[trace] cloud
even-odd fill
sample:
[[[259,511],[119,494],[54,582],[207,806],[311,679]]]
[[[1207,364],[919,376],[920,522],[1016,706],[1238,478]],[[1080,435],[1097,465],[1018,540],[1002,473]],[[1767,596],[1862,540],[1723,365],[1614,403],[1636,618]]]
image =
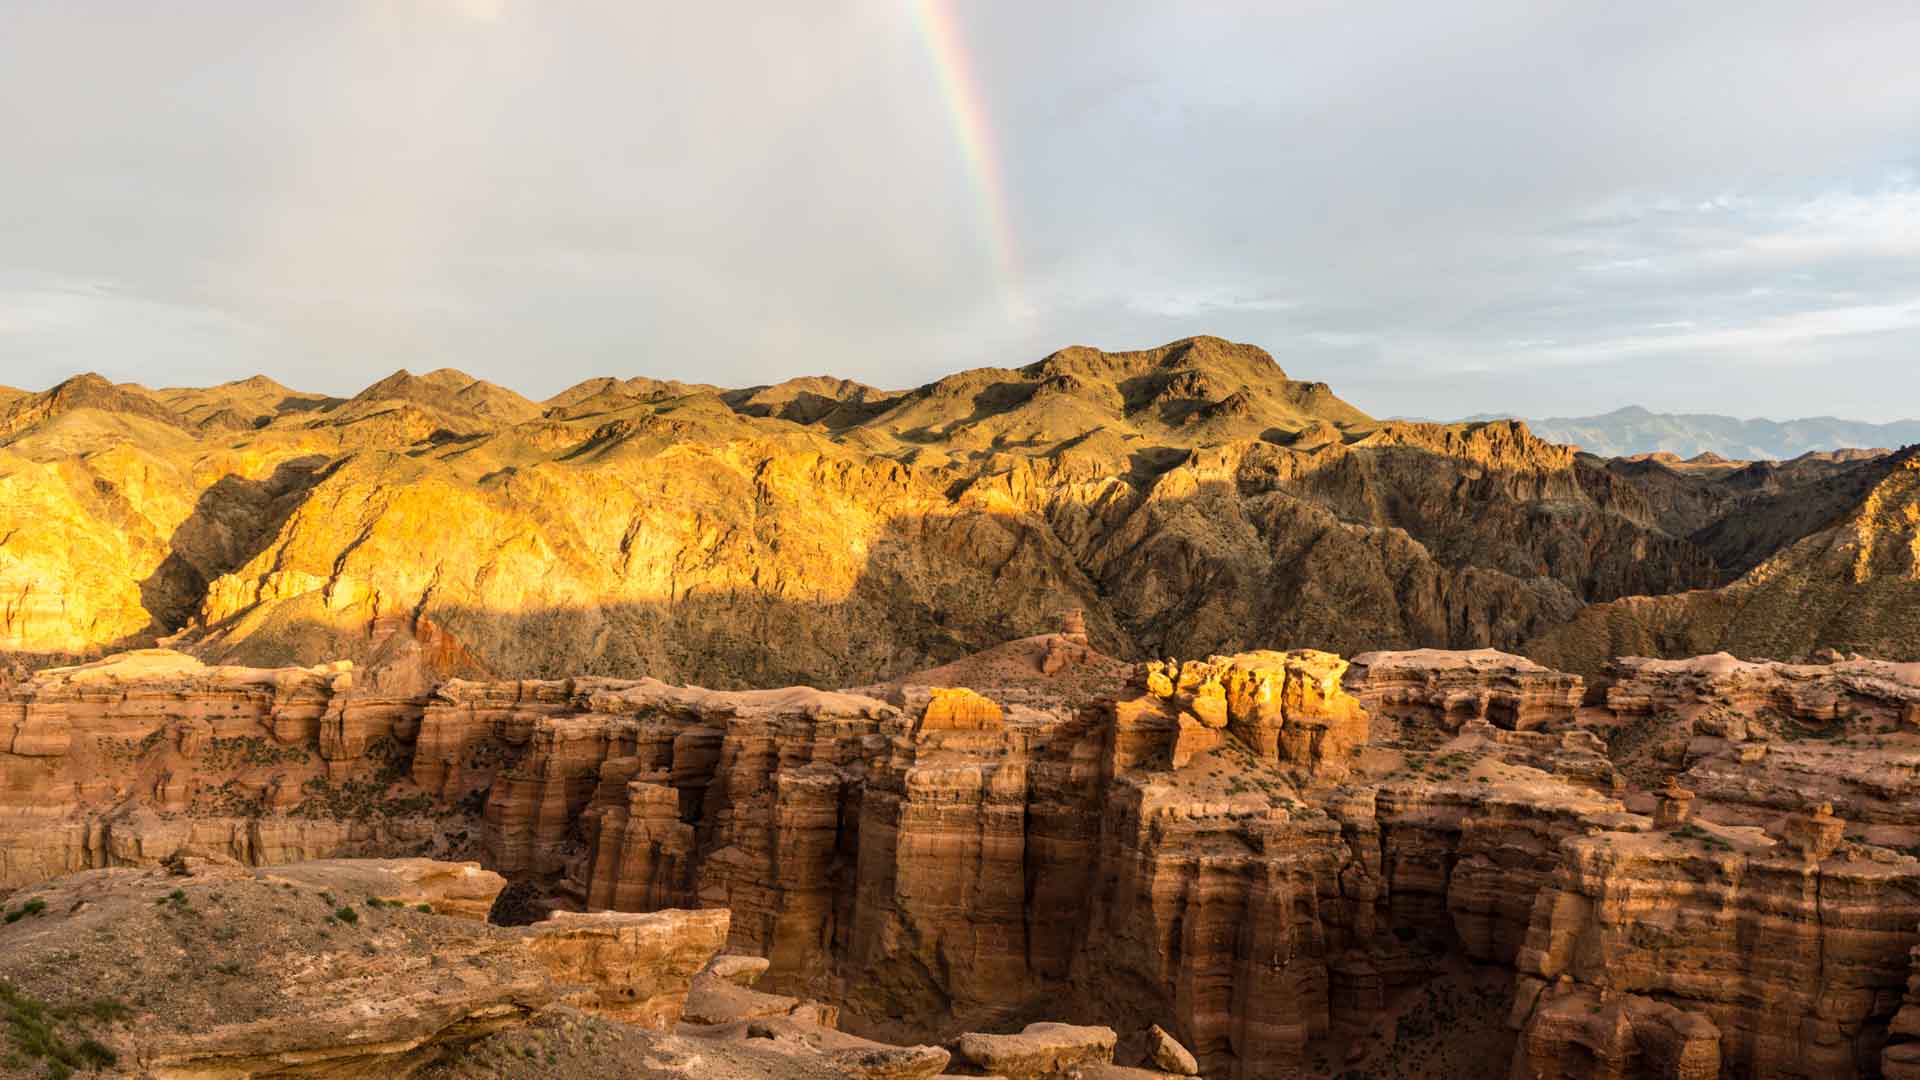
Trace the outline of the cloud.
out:
[[[689,6],[441,0],[290,9],[219,0],[183,10],[133,9],[107,23],[52,4],[13,9],[0,48],[0,122],[10,134],[0,280],[0,381],[43,386],[81,367],[232,377],[263,368],[346,393],[399,366],[455,365],[540,396],[591,374],[694,376],[744,384],[821,370],[898,386],[971,365],[1021,363],[1069,342],[1127,348],[1203,331],[1260,342],[1297,376],[1320,379],[1376,413],[1586,412],[1625,403],[1770,414],[1829,411],[1880,419],[1913,407],[1920,289],[1919,8],[1862,0],[1844,17],[1788,0],[1609,5],[1337,3],[949,5],[1001,160],[1020,264],[1007,281],[936,74],[907,5]],[[77,299],[72,282],[111,282],[104,299]]]
[[[217,354],[261,359],[261,330],[221,309],[129,294],[110,281],[49,278],[30,279],[11,274],[0,278],[0,355],[34,356],[66,375],[93,368],[117,378],[169,385],[213,374],[205,364],[206,357]],[[2,382],[14,380],[11,370]]]
[[[1677,333],[1604,339],[1590,344],[1563,349],[1552,343],[1540,343],[1560,358],[1580,360],[1619,355],[1705,351],[1745,350],[1757,367],[1773,361],[1781,347],[1807,345],[1829,339],[1865,335],[1878,335],[1920,328],[1920,297],[1900,303],[1869,305],[1794,312],[1741,325],[1709,329],[1691,329]]]

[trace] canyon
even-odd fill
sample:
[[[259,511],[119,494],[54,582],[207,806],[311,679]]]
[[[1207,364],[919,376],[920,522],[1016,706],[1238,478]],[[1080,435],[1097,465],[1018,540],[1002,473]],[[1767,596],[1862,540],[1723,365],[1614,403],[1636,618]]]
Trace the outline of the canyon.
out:
[[[348,399],[297,392],[263,377],[207,388],[150,389],[89,376],[0,397],[0,1013],[13,1047],[0,1076],[481,1076],[1041,1078],[1692,1080],[1713,1077],[1920,1077],[1920,448],[1811,454],[1787,461],[1595,457],[1503,419],[1448,425],[1375,420],[1255,347],[1202,336],[1130,353],[1070,347],[1023,367],[970,369],[904,392],[822,377],[741,389],[647,379],[592,379],[540,403],[452,370],[390,376]]]
[[[1621,658],[1594,681],[1494,650],[1265,651],[1127,664],[1093,647],[1085,618],[1071,611],[1055,627],[928,670],[846,690],[716,691],[646,679],[443,679],[424,689],[368,678],[351,662],[261,670],[155,649],[35,673],[0,696],[0,907],[43,910],[0,927],[0,957],[35,956],[31,934],[74,950],[91,911],[131,892],[148,919],[182,886],[194,911],[273,888],[371,898],[373,911],[434,909],[388,929],[395,949],[453,919],[494,967],[469,1004],[406,1007],[386,1067],[481,1075],[471,1056],[534,1037],[568,1053],[555,1025],[610,1024],[608,1040],[720,1038],[729,1053],[793,1052],[826,1075],[980,1074],[1001,1060],[1040,1061],[1028,1075],[1128,1075],[1155,1030],[1208,1077],[1511,1075],[1517,1077],[1907,1076],[1920,1060],[1913,1000],[1920,932],[1920,665],[1834,657],[1820,664]],[[189,1075],[327,1074],[311,1062],[369,1060],[317,1020],[307,1046],[257,1045],[260,1025],[180,1040],[102,1029],[106,1044]],[[44,995],[53,975],[9,959],[0,976]],[[579,934],[624,945],[541,945]]]

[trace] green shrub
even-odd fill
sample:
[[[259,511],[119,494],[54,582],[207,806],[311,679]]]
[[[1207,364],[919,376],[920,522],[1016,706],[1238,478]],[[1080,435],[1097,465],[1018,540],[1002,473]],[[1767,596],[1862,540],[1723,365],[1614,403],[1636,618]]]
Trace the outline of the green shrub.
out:
[[[36,897],[26,902],[16,909],[5,914],[4,923],[12,924],[27,916],[39,916],[44,914],[47,906],[44,899]]]
[[[359,918],[357,910],[350,906],[340,906],[334,913],[336,918],[349,925],[357,925]]]

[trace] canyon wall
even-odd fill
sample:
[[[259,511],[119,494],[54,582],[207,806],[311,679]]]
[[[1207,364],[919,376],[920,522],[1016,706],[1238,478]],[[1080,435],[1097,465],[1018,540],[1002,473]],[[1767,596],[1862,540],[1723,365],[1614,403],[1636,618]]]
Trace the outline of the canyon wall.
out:
[[[973,689],[902,682],[865,691],[708,691],[647,680],[451,681],[405,696],[353,667],[224,669],[161,651],[37,675],[0,693],[0,882],[16,886],[84,867],[151,866],[180,856],[254,866],[349,853],[468,855],[520,884],[525,918],[572,910],[729,909],[726,950],[765,958],[767,991],[836,1004],[849,1030],[919,1039],[1006,1028],[1036,1017],[1168,1029],[1212,1076],[1261,1077],[1308,1066],[1452,971],[1511,970],[1515,1077],[1871,1076],[1914,1053],[1899,1016],[1920,937],[1920,873],[1909,794],[1920,764],[1914,668],[1858,660],[1816,666],[1620,661],[1597,686],[1501,654],[1376,654],[1354,662],[1305,649],[1150,663],[1097,685],[1073,680],[1072,662],[1102,673],[1077,633],[1030,639]]]

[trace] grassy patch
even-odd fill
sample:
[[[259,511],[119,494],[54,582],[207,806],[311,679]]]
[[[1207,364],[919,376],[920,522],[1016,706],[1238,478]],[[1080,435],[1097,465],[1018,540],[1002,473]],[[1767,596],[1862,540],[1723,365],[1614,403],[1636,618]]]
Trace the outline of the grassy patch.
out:
[[[130,1013],[123,1004],[102,998],[78,1007],[54,1008],[6,982],[0,982],[0,1022],[4,1024],[17,1058],[42,1063],[52,1080],[64,1080],[80,1069],[98,1069],[116,1064],[118,1055],[83,1030],[76,1030],[76,1023],[86,1017],[103,1024],[125,1019]]]

